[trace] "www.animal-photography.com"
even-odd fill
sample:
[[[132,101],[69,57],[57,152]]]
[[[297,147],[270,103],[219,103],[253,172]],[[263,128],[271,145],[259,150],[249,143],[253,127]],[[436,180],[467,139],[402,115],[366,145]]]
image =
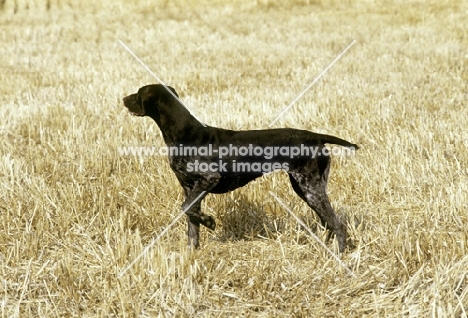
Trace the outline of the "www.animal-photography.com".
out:
[[[468,52],[468,1],[430,1],[246,0],[144,1],[0,0],[0,213],[1,316],[15,317],[467,317],[468,307],[468,167]]]

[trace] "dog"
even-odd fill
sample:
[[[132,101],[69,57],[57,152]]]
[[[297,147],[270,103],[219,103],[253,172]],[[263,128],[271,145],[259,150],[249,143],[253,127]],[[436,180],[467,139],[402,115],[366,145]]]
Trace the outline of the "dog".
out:
[[[167,147],[170,166],[182,187],[186,198],[182,205],[188,220],[188,236],[189,246],[199,248],[199,232],[200,224],[214,231],[216,225],[215,220],[201,211],[201,202],[208,193],[220,194],[234,190],[271,171],[281,169],[286,170],[294,191],[316,212],[324,226],[336,236],[341,254],[345,250],[347,239],[346,225],[339,219],[331,205],[326,191],[331,159],[327,152],[326,143],[356,149],[360,149],[357,145],[333,136],[315,133],[305,130],[287,128],[275,129],[237,131],[207,126],[198,121],[182,104],[174,88],[159,84],[142,86],[137,92],[123,98],[123,103],[132,115],[150,117],[158,124]]]

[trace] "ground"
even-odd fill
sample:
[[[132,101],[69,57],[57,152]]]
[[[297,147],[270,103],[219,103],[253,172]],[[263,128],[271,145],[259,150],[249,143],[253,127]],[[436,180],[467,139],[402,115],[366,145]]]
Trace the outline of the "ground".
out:
[[[466,317],[468,309],[468,206],[467,201],[468,127],[468,1],[254,1],[240,0],[227,4],[217,0],[137,1],[5,1],[0,2],[0,267],[1,316],[42,317],[78,316],[83,317],[133,316],[146,317]],[[187,250],[185,217],[168,227],[181,212],[182,192],[164,156],[122,155],[121,147],[164,147],[158,127],[150,119],[131,117],[123,106],[121,98],[156,80],[121,44],[127,45],[153,73],[177,90],[181,98],[202,122],[230,129],[264,129],[355,39],[355,43],[272,127],[294,127],[334,135],[358,144],[361,149],[351,156],[334,156],[328,190],[333,207],[347,223],[355,247],[338,256],[354,277],[308,233],[307,227],[323,241],[327,235],[312,211],[295,195],[284,172],[272,173],[243,188],[225,195],[209,195],[201,207],[218,221],[216,232],[203,231],[200,250]],[[270,191],[307,225],[303,226],[271,195]],[[326,246],[338,253],[336,240]],[[143,252],[142,256],[122,273]]]

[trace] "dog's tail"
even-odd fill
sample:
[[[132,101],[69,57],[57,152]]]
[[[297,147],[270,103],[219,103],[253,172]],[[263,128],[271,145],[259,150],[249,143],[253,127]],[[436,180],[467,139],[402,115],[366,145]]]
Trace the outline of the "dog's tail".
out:
[[[319,140],[323,143],[333,144],[338,145],[349,148],[352,148],[358,151],[359,147],[357,144],[354,144],[340,138],[334,136],[321,134],[317,134]]]

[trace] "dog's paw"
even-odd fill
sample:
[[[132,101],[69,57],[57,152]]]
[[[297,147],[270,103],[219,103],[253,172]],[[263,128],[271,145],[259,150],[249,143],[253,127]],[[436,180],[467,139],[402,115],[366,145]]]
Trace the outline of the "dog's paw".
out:
[[[354,240],[350,238],[347,238],[346,245],[348,250],[351,251],[355,250],[357,247],[357,246]]]
[[[195,250],[199,248],[199,245],[198,240],[194,240],[189,238],[189,242],[188,242],[187,246],[189,250]]]
[[[214,231],[216,227],[216,223],[213,217],[206,215],[202,217],[202,224],[209,229]]]

